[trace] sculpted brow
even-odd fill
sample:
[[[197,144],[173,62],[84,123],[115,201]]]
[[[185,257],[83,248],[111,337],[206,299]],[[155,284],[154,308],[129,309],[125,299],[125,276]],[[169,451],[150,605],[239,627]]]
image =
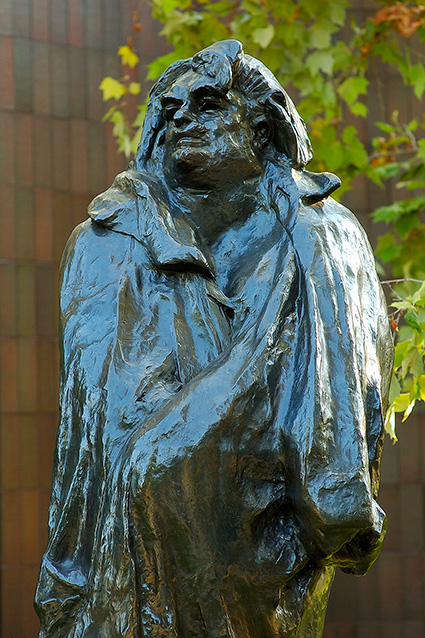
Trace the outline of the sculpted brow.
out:
[[[162,107],[175,106],[180,106],[183,104],[183,100],[179,98],[169,95],[170,96],[165,95],[161,100],[161,103]]]
[[[203,97],[208,97],[223,101],[227,101],[227,93],[215,87],[211,86],[204,86],[197,88],[193,91],[193,95],[195,99],[199,99]]]

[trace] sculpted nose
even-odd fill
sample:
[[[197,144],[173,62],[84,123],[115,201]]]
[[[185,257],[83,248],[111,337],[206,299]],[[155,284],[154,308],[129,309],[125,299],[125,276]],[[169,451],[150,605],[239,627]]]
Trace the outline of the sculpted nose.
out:
[[[192,113],[188,104],[182,104],[178,110],[174,113],[173,120],[176,126],[181,126],[186,123],[193,121],[194,117]]]

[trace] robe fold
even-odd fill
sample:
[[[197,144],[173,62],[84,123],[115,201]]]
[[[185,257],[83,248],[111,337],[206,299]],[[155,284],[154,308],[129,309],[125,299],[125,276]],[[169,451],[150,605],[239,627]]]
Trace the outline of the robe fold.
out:
[[[331,176],[315,176],[304,171],[289,174],[280,195],[286,201],[279,239],[261,255],[233,295],[217,286],[214,265],[185,218],[172,214],[159,180],[135,171],[126,171],[89,207],[89,219],[75,230],[66,246],[61,269],[61,409],[49,521],[49,543],[42,565],[36,598],[42,637],[69,638],[271,637],[320,635],[325,603],[322,594],[329,587],[335,565],[353,573],[364,573],[378,554],[385,529],[384,515],[376,502],[385,405],[392,363],[392,349],[385,304],[368,242],[354,215],[327,195],[337,186]]]

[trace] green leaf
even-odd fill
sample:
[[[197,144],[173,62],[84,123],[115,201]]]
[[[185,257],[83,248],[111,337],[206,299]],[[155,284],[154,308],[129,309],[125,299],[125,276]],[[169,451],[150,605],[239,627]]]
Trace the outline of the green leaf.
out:
[[[224,17],[234,6],[234,2],[230,0],[221,0],[221,1],[209,3],[207,6],[207,9],[219,15]]]
[[[375,126],[385,133],[392,134],[395,130],[394,126],[389,124],[385,122],[375,122]]]
[[[411,360],[410,364],[409,373],[416,377],[424,372],[424,363],[422,355],[420,349],[416,346],[414,346]],[[423,328],[419,333],[419,334],[423,335]]]
[[[408,127],[408,130],[413,132],[418,129],[419,123],[416,121],[418,120],[411,120],[408,124],[407,129]]]
[[[118,53],[121,57],[122,64],[126,64],[132,68],[133,68],[138,64],[139,60],[138,56],[134,52],[129,46],[121,46],[118,51]]]
[[[419,289],[413,294],[412,299],[412,303],[416,305],[423,306],[421,307],[425,306],[425,280],[421,285]]]
[[[172,13],[175,9],[182,8],[182,2],[179,0],[155,0],[155,4],[165,13],[163,14],[168,14]],[[187,3],[183,3],[186,5],[187,7]]]
[[[392,233],[386,233],[386,234],[379,236],[377,246],[375,250],[377,256],[385,262],[389,262],[391,261],[400,255],[402,249],[400,245],[396,243],[396,239]]]
[[[331,75],[333,68],[334,61],[334,57],[331,52],[319,51],[315,51],[306,58],[306,64],[310,71],[311,71],[312,75],[316,75],[320,71],[327,75]]]
[[[261,47],[264,48],[268,47],[272,40],[274,36],[274,26],[270,24],[267,27],[254,29],[252,35],[253,41]]]
[[[411,346],[410,341],[402,341],[404,342],[397,343],[395,347],[394,370],[397,370],[401,366],[403,361],[406,356],[408,351]]]
[[[402,394],[394,399],[393,403],[395,411],[396,412],[404,412],[409,409],[409,408],[411,404],[411,400],[410,393],[402,393]]]
[[[425,68],[421,63],[416,65],[412,65],[410,69],[409,78],[414,88],[414,92],[417,98],[421,99],[425,89]]]
[[[362,117],[366,117],[368,113],[368,108],[365,104],[358,102],[355,103],[351,105],[351,110],[353,114]]]
[[[412,303],[409,301],[406,300],[402,301],[393,301],[391,305],[391,307],[392,307],[403,310],[410,310],[412,307]]]
[[[367,87],[369,83],[367,79],[363,77],[351,77],[346,80],[339,86],[338,91],[340,97],[350,105],[357,101],[359,96],[367,93]]]
[[[391,163],[381,166],[371,166],[368,170],[368,176],[373,180],[379,183],[392,177],[396,177],[400,171],[400,167],[398,163]],[[375,212],[372,215],[374,216]]]
[[[412,308],[405,314],[405,319],[408,325],[415,330],[416,330],[421,333],[422,332],[421,327],[419,324],[417,316],[417,312]]]
[[[113,98],[114,99],[119,100],[127,91],[126,87],[120,82],[109,76],[103,79],[99,87],[103,94],[103,100],[106,101]]]
[[[394,401],[396,397],[400,396],[401,392],[401,387],[399,382],[396,376],[393,375],[390,384],[389,396],[389,400],[390,404]]]
[[[174,51],[159,57],[155,60],[149,65],[149,70],[147,75],[147,79],[152,80],[156,80],[168,67],[168,66],[180,58]]]
[[[404,381],[409,372],[414,374],[414,370],[422,371],[422,367],[418,368],[418,364],[422,365],[422,361],[416,347],[411,345],[402,361],[401,366],[401,377]],[[420,361],[417,360],[419,356]]]
[[[110,119],[114,123],[113,130],[113,135],[120,139],[124,136],[126,129],[125,120],[124,116],[122,112],[117,109]]]
[[[342,133],[342,140],[346,148],[347,163],[360,168],[368,164],[368,155],[364,146],[358,136],[358,132],[354,126],[347,126]]]
[[[330,16],[333,23],[339,26],[344,26],[346,22],[346,18],[347,8],[349,7],[349,3],[344,0],[342,1],[334,1],[330,2]]]
[[[334,26],[331,21],[325,21],[327,22],[317,20],[313,25],[309,31],[310,37],[310,46],[314,49],[327,49],[331,46],[332,40],[332,35],[336,30]],[[314,8],[315,13],[317,10],[317,5]],[[314,4],[316,5],[316,1]]]
[[[335,46],[332,49],[334,57],[334,71],[341,71],[346,72],[347,68],[355,62],[355,59],[352,52],[349,47],[345,43],[341,42],[337,42]]]
[[[419,389],[419,395],[421,400],[425,402],[425,374],[421,374],[421,375],[417,377],[417,382]]]
[[[398,219],[400,216],[408,214],[421,212],[425,206],[425,196],[419,196],[414,198],[409,198],[404,200],[400,200],[388,206],[383,206],[376,209],[373,213],[373,218],[375,222],[384,221],[388,223],[392,222]]]
[[[133,122],[133,127],[142,127],[145,117],[147,108],[147,104],[145,104],[141,106],[138,106],[138,114]]]
[[[131,140],[130,145],[130,155],[135,155],[140,141],[142,130],[143,129],[139,128]]]
[[[413,213],[404,214],[398,219],[394,223],[394,228],[400,236],[400,237],[404,239],[415,229],[420,228],[421,224],[421,221],[418,214],[418,211],[414,211]]]

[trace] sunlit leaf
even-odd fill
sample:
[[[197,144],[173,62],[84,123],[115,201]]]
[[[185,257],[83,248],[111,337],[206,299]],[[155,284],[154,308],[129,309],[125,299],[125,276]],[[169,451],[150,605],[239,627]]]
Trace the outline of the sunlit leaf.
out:
[[[390,437],[392,439],[393,443],[397,442],[398,439],[396,435],[396,424],[395,413],[393,409],[392,409],[388,411],[385,421],[384,426],[387,433]]]
[[[419,289],[413,294],[412,299],[412,303],[416,305],[423,306],[425,306],[425,280],[421,285]]]
[[[403,393],[394,399],[393,404],[396,412],[405,412],[409,407],[411,403],[410,393]]]
[[[137,82],[131,82],[128,87],[128,91],[133,95],[137,95],[140,93],[141,89],[141,84]]]
[[[102,81],[99,87],[103,93],[103,100],[106,101],[112,98],[118,100],[127,92],[127,88],[120,82],[111,77],[105,77]]]
[[[104,123],[110,120],[112,115],[115,111],[117,107],[118,106],[112,106],[104,115],[102,118],[102,123]]]
[[[139,59],[136,53],[128,46],[121,46],[118,51],[118,54],[121,56],[122,64],[126,64],[132,68],[133,68],[139,63]]]
[[[253,41],[261,47],[264,48],[268,47],[273,38],[274,34],[274,27],[271,23],[267,27],[254,29],[252,33]]]
[[[411,413],[415,405],[416,401],[415,399],[413,400],[411,400],[403,415],[402,422],[404,422],[408,417]]]
[[[411,345],[409,341],[403,341],[405,342],[397,343],[395,349],[394,369],[397,370],[401,365]]]

